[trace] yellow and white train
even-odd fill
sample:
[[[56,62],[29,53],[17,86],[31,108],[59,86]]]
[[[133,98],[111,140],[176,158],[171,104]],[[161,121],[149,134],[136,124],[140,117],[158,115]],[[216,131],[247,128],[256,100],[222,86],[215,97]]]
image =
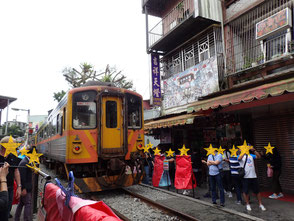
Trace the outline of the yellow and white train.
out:
[[[44,162],[55,168],[57,172],[68,174],[69,171],[73,171],[75,178],[75,187],[80,192],[93,192],[138,184],[142,178],[143,174],[143,162],[141,149],[144,144],[143,115],[143,106],[142,97],[138,94],[132,91],[115,87],[110,84],[104,84],[100,82],[90,82],[82,87],[71,89],[63,98],[58,105],[49,115],[46,123],[41,126],[36,135],[36,144],[38,152],[44,154]]]

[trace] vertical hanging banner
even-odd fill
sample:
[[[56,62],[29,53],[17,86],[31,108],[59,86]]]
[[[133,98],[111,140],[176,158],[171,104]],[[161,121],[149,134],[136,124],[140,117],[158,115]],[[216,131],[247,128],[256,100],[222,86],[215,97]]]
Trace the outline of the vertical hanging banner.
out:
[[[154,159],[154,165],[153,172],[152,183],[154,187],[158,187],[160,183],[160,181],[164,172],[163,165],[163,161],[164,163],[165,156],[156,155]]]
[[[160,76],[160,68],[159,55],[157,54],[151,54],[151,59],[152,77],[152,89],[153,105],[156,106],[161,106],[161,93]]]
[[[176,158],[176,168],[174,185],[176,189],[191,189],[196,188],[197,184],[196,185],[196,180],[192,170],[191,156],[181,156],[177,155]]]

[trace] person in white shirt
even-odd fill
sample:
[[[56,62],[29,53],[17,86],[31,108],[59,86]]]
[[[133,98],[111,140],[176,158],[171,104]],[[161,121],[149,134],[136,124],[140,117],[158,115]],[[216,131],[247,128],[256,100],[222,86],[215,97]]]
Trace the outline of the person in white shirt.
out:
[[[238,158],[241,167],[244,167],[244,163],[245,165],[245,173],[244,177],[242,181],[243,189],[243,194],[246,205],[246,207],[247,211],[251,211],[251,207],[249,203],[249,190],[252,190],[253,193],[256,194],[259,204],[259,208],[263,211],[267,210],[266,209],[263,205],[261,199],[257,177],[255,170],[254,159],[260,159],[261,155],[252,147],[251,147],[249,155],[243,153],[238,156]]]

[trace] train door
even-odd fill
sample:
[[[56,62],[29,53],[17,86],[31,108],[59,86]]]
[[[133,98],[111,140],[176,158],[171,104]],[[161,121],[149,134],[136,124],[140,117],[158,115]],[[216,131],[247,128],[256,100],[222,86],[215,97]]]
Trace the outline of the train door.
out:
[[[101,109],[102,107],[101,114],[101,149],[102,153],[107,154],[124,154],[123,147],[124,144],[123,139],[124,130],[123,125],[123,111],[122,98],[120,97],[106,96],[102,96]]]

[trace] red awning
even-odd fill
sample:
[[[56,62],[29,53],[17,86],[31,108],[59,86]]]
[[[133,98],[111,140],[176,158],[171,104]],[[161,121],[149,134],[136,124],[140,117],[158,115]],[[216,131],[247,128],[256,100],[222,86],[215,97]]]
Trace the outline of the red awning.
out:
[[[266,98],[269,96],[278,96],[283,94],[286,92],[294,92],[294,78],[289,79],[280,81],[272,83],[266,84],[253,88],[233,93],[224,95],[210,99],[195,102],[187,107],[187,113],[196,112],[202,110],[214,109],[220,107],[226,107],[230,105],[234,105],[239,104],[243,102],[245,103],[253,101],[254,99],[261,100]]]

